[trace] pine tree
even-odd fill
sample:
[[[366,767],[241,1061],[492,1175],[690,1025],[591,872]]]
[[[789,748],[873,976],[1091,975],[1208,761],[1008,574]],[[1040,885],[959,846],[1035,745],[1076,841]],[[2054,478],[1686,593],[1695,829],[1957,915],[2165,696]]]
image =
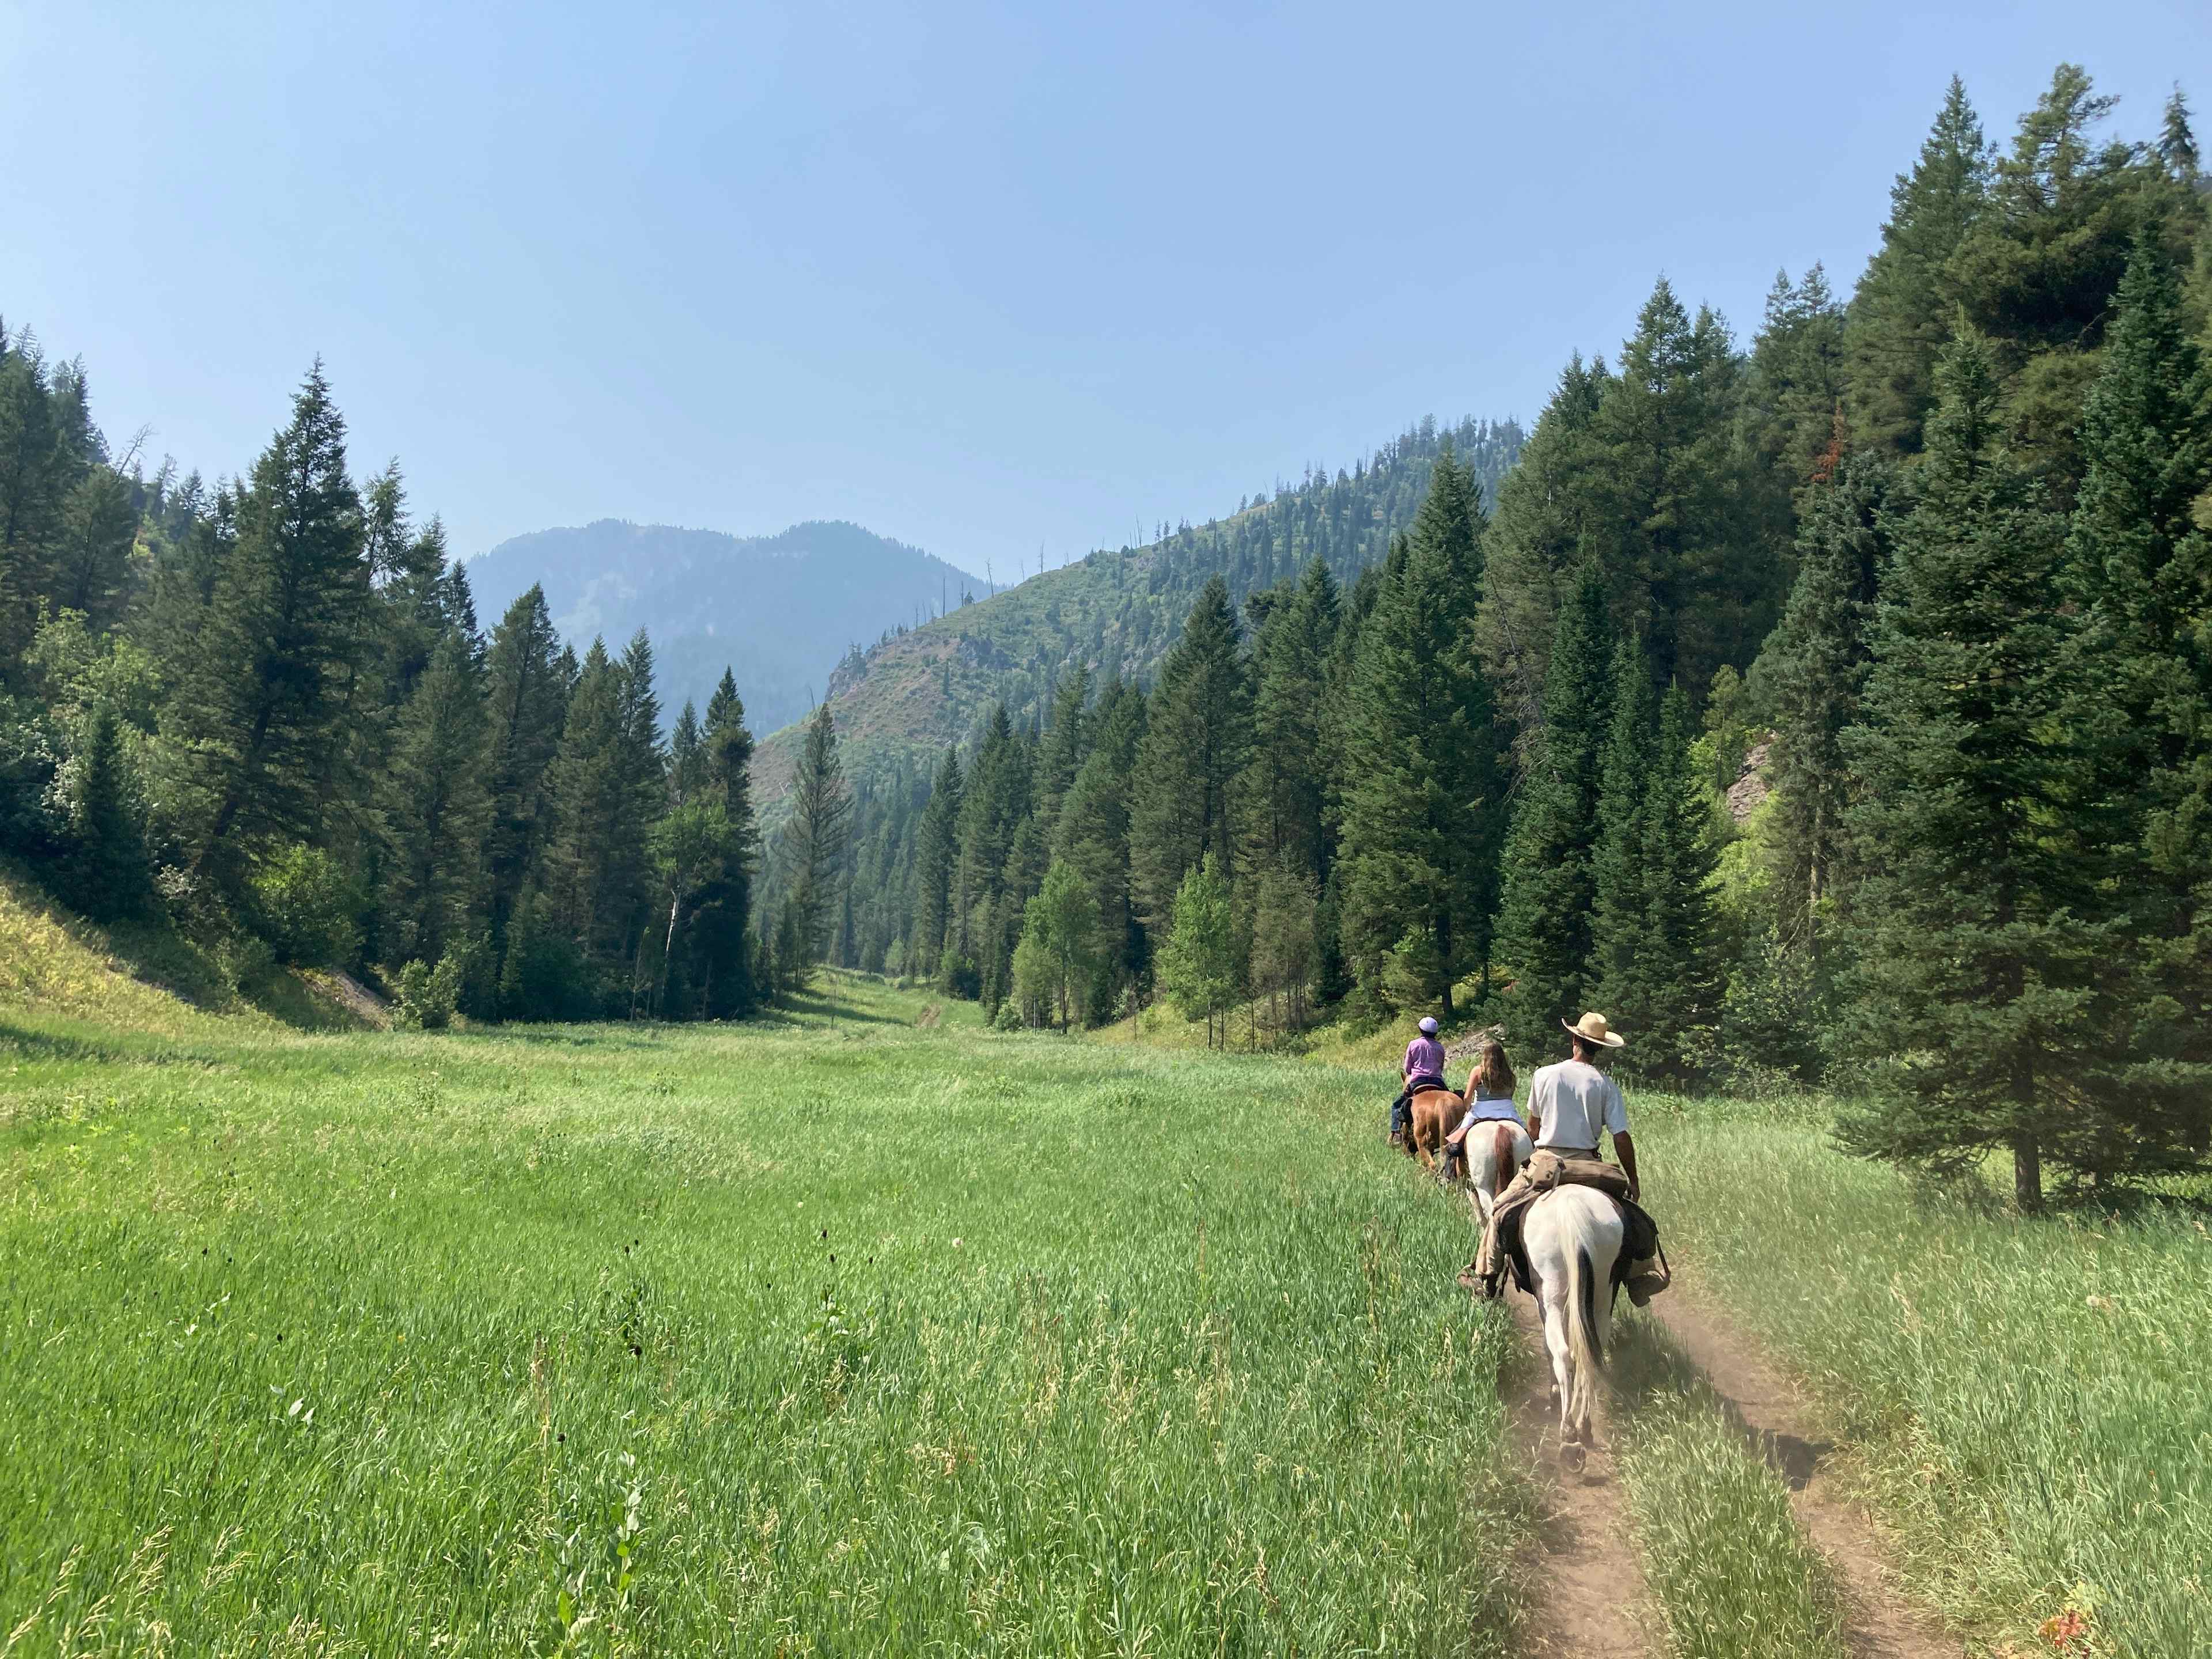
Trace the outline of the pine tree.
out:
[[[1869,658],[1869,638],[1879,571],[1888,557],[1886,526],[1894,486],[1890,464],[1871,451],[1849,457],[1836,478],[1809,491],[1797,543],[1799,569],[1783,620],[1764,649],[1754,676],[1758,694],[1771,711],[1775,736],[1771,761],[1778,934],[1788,949],[1816,949],[1822,908],[1839,881],[1850,844],[1844,827],[1851,781],[1841,735],[1856,720]]]
[[[701,726],[694,703],[687,698],[671,732],[669,757],[669,786],[673,804],[680,806],[698,795],[705,782],[705,757],[702,750]]]
[[[1133,905],[1129,799],[1147,719],[1146,700],[1139,687],[1110,680],[1101,695],[1094,716],[1095,742],[1066,797],[1056,829],[1054,856],[1076,871],[1086,884],[1099,916],[1103,942],[1100,974],[1091,990],[1091,1016],[1100,1021],[1110,1017],[1123,987],[1140,981],[1148,964],[1147,938]]]
[[[88,712],[70,764],[69,822],[73,844],[64,862],[63,884],[70,902],[92,918],[106,922],[143,916],[154,905],[153,865],[145,838],[135,774],[123,740],[124,724],[112,703],[101,700]]]
[[[2059,606],[2060,522],[2044,509],[2036,485],[2009,456],[2002,438],[1998,380],[1987,344],[1969,331],[1947,352],[1937,376],[1942,401],[1929,419],[1919,497],[1902,526],[1878,613],[1861,724],[1845,735],[1847,750],[1864,783],[1850,817],[1864,868],[1851,898],[1853,1040],[1871,1066],[1872,1102],[1838,1126],[1843,1143],[1858,1152],[1945,1168],[1966,1167],[1992,1147],[2011,1151],[2019,1206],[2040,1208],[2046,1160],[2078,1165],[2115,1115],[2099,1048],[2113,1015],[2097,986],[2112,940],[2082,916],[2094,875],[2076,831],[2081,769],[2063,723],[2069,618]]]
[[[586,963],[574,938],[556,919],[550,900],[535,889],[525,894],[516,906],[510,922],[507,947],[501,967],[497,1003],[502,1018],[529,1022],[589,1018],[597,1010]]]
[[[827,703],[819,706],[806,728],[793,791],[792,815],[787,831],[799,953],[797,961],[807,973],[821,962],[829,946],[846,875],[846,862],[853,799],[844,781],[831,711]]]
[[[1433,468],[1429,495],[1403,547],[1394,553],[1362,643],[1346,734],[1341,933],[1344,951],[1371,1002],[1387,1002],[1386,970],[1402,942],[1416,939],[1425,970],[1413,976],[1417,999],[1438,1000],[1449,1017],[1456,979],[1488,971],[1504,811],[1501,747],[1486,678],[1466,634],[1482,588],[1481,513],[1474,483],[1447,446]]]
[[[391,844],[385,877],[389,888],[383,948],[393,966],[416,958],[434,964],[471,936],[483,892],[483,839],[491,808],[485,766],[488,732],[477,675],[465,641],[450,633],[437,648],[400,718],[381,817]]]
[[[138,522],[123,478],[105,465],[87,468],[63,503],[54,564],[53,608],[81,612],[95,630],[112,627],[122,615],[130,577],[130,561]]]
[[[1934,401],[1936,362],[1948,337],[1958,300],[1946,269],[1984,209],[1990,175],[1990,149],[1961,82],[1955,75],[1912,172],[1895,179],[1881,245],[1857,284],[1846,325],[1844,347],[1851,430],[1857,444],[1907,454],[1920,451],[1923,419]]]
[[[705,1017],[716,1019],[740,1018],[752,1012],[760,992],[752,979],[754,953],[748,944],[758,837],[750,793],[750,765],[755,744],[731,672],[726,666],[708,703],[700,738],[703,797],[720,808],[726,829],[719,868],[704,878],[693,900],[692,956],[687,971],[688,982]]]
[[[2154,148],[2158,156],[2178,182],[2193,185],[2200,175],[2201,153],[2194,135],[2186,99],[2177,82],[2163,108],[2160,137]]]
[[[2130,1173],[2190,1167],[2212,1147],[2212,378],[2189,331],[2176,272],[2148,228],[2136,238],[2098,382],[2087,398],[2081,439],[2087,469],[2067,543],[2068,592],[2084,616],[2072,678],[2077,695],[2069,723],[2096,756],[2100,781],[2090,799],[2111,803],[2111,820],[2098,838],[2111,850],[2112,876],[2100,896],[2128,939],[2122,962],[2130,980],[2129,1046],[2142,1063],[2130,1073],[2107,1168]]]
[[[548,774],[561,742],[569,687],[558,660],[558,638],[541,586],[534,585],[511,605],[493,634],[485,668],[485,702],[489,738],[486,763],[489,810],[484,849],[488,913],[495,948],[503,959],[512,916],[548,841],[552,822]]]
[[[56,553],[64,507],[74,477],[36,343],[20,332],[14,342],[0,342],[0,689],[12,689],[20,671],[20,664],[40,626],[55,583]]]
[[[1717,935],[1713,882],[1717,857],[1692,750],[1694,723],[1688,697],[1678,683],[1662,699],[1639,817],[1639,857],[1645,909],[1632,974],[1634,1002],[1622,1005],[1621,1024],[1637,1035],[1633,1063],[1639,1074],[1681,1086],[1697,1080],[1714,1055],[1723,984]]]
[[[1637,331],[1623,346],[1618,374],[1607,385],[1591,434],[1604,459],[1591,478],[1601,501],[1589,542],[1608,580],[1613,613],[1622,626],[1642,630],[1657,685],[1679,676],[1693,700],[1702,702],[1723,663],[1747,665],[1775,621],[1784,591],[1772,544],[1786,520],[1787,495],[1747,449],[1739,427],[1741,368],[1723,323],[1706,307],[1690,316],[1662,277],[1639,313]]]
[[[1651,793],[1662,786],[1656,747],[1658,736],[1656,702],[1642,643],[1632,635],[1619,641],[1613,657],[1611,719],[1601,759],[1597,805],[1598,840],[1591,860],[1590,999],[1626,1030],[1633,1029],[1632,1010],[1640,1012],[1646,999],[1649,943],[1645,932],[1660,872],[1647,867],[1646,835]]]
[[[1765,321],[1752,353],[1745,416],[1757,453],[1790,492],[1802,491],[1832,466],[1845,389],[1844,366],[1844,313],[1830,292],[1823,268],[1816,263],[1796,284],[1780,273],[1766,301]]]
[[[1595,436],[1597,412],[1612,379],[1602,360],[1586,365],[1578,353],[1572,356],[1516,466],[1499,486],[1496,513],[1488,533],[1485,590],[1474,627],[1477,647],[1520,739],[1522,763],[1542,724],[1541,704],[1560,603],[1571,594],[1592,544],[1600,503],[1599,475],[1606,461]]]
[[[1050,720],[1038,753],[1038,770],[1036,783],[1037,815],[1042,846],[1048,847],[1062,801],[1086,752],[1089,738],[1087,707],[1091,683],[1088,669],[1079,662],[1068,669],[1060,678],[1054,696]]]
[[[1950,266],[1963,313],[1983,333],[2006,384],[2005,412],[2008,442],[2017,463],[2039,474],[2056,506],[2068,507],[2081,477],[2081,458],[2076,434],[2136,227],[2167,198],[2183,214],[2202,213],[2192,192],[2178,191],[2154,154],[2120,143],[2098,143],[2092,134],[2118,100],[2094,93],[2092,80],[2078,65],[2061,64],[2036,106],[2023,117],[2011,148],[1995,164],[1989,211],[1979,217]]]
[[[1130,832],[1133,890],[1140,917],[1157,932],[1168,927],[1182,878],[1209,853],[1215,858],[1218,878],[1228,882],[1237,836],[1233,818],[1235,786],[1249,756],[1252,696],[1225,582],[1215,575],[1201,590],[1189,613],[1182,638],[1166,657],[1147,708],[1147,724],[1133,780]]]
[[[1558,1022],[1587,1006],[1591,951],[1601,752],[1611,708],[1609,659],[1613,641],[1603,577],[1594,566],[1585,568],[1567,605],[1559,612],[1547,678],[1542,726],[1515,812],[1504,860],[1499,955],[1516,972],[1507,1004],[1509,1032],[1516,1046],[1532,1052],[1552,1046]]]
[[[909,939],[908,969],[919,978],[936,978],[951,928],[955,874],[959,860],[957,832],[964,782],[957,749],[948,746],[939,766],[918,833],[916,857],[916,907]]]
[[[325,803],[319,790],[330,757],[342,749],[347,690],[366,644],[364,617],[369,584],[359,497],[347,475],[343,423],[318,363],[295,397],[291,420],[258,460],[238,512],[238,537],[218,575],[205,625],[187,660],[167,665],[181,681],[173,712],[182,783],[199,799],[195,864],[234,886],[252,852],[281,841],[312,841],[321,830]]]
[[[957,961],[951,966],[951,978],[1002,987],[1003,953],[1011,951],[1012,940],[1005,937],[1006,916],[1001,902],[1015,839],[1030,811],[1032,757],[1029,745],[1017,735],[1004,704],[995,708],[968,776],[957,825],[958,860],[955,871],[948,952]]]
[[[542,860],[542,886],[550,901],[549,922],[577,945],[592,971],[595,999],[611,1014],[625,1007],[635,982],[635,952],[642,938],[649,894],[648,834],[665,805],[647,648],[635,640],[620,663],[611,659],[602,641],[593,641],[570,699],[559,750],[545,779],[555,828]]]
[[[1327,816],[1328,775],[1323,678],[1315,669],[1328,661],[1334,647],[1340,607],[1337,586],[1325,563],[1315,558],[1293,589],[1285,583],[1265,621],[1255,630],[1253,647],[1254,714],[1251,757],[1243,781],[1240,823],[1244,861],[1254,869],[1273,868],[1287,858],[1318,882],[1327,875],[1331,853]]]

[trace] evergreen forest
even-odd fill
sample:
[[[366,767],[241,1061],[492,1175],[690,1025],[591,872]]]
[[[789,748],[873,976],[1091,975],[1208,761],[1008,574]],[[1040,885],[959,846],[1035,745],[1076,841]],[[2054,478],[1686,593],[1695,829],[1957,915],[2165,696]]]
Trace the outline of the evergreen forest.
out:
[[[811,717],[755,747],[733,681],[665,719],[647,635],[573,653],[534,587],[486,630],[436,521],[413,519],[397,466],[357,479],[319,367],[250,470],[215,485],[112,452],[92,421],[86,373],[16,325],[0,331],[0,848],[82,912],[167,937],[243,985],[286,963],[379,978],[412,1018],[736,1018],[798,989],[821,962],[930,981],[1012,1026],[1098,1026],[1164,1001],[1227,1044],[1281,1042],[1326,1014],[1373,1024],[1414,1009],[1503,1027],[1524,1066],[1553,1057],[1560,1016],[1601,1007],[1629,1039],[1623,1071],[1655,1085],[1832,1085],[1846,1146],[1940,1173],[2002,1156],[2025,1209],[2050,1192],[2202,1169],[2212,1148],[2212,207],[2183,94],[2133,137],[2081,69],[2064,64],[2008,138],[1992,139],[1955,79],[1893,191],[1878,249],[1846,295],[1819,265],[1778,276],[1749,338],[1660,279],[1615,350],[1569,356],[1536,422],[1420,426],[1350,472],[1314,470],[1214,522],[1097,554],[854,652]]]

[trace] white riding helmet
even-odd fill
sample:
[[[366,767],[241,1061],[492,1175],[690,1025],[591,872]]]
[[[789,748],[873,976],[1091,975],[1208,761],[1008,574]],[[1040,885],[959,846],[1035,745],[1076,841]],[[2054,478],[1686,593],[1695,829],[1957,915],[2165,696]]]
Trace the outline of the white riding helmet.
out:
[[[1419,1029],[1424,1035],[1433,1036],[1438,1032],[1438,1022],[1432,1017],[1423,1017],[1419,1023]]]

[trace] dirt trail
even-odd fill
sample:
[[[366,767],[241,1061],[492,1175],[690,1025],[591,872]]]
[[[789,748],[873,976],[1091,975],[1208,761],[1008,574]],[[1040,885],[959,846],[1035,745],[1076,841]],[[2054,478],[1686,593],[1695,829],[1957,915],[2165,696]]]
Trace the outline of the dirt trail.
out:
[[[1944,1634],[1939,1620],[1905,1600],[1876,1530],[1864,1513],[1823,1481],[1824,1464],[1832,1443],[1816,1438],[1810,1413],[1795,1390],[1752,1340],[1706,1303],[1685,1292],[1679,1278],[1674,1288],[1652,1304],[1651,1310],[1725,1403],[1753,1447],[1785,1480],[1800,1527],[1831,1565],[1845,1601],[1846,1639],[1858,1659],[1955,1659],[1966,1650],[1960,1640]]]
[[[1628,1540],[1626,1507],[1609,1452],[1611,1419],[1601,1401],[1597,1416],[1598,1445],[1580,1473],[1571,1473],[1558,1463],[1557,1411],[1548,1399],[1551,1376],[1534,1302],[1509,1290],[1508,1301],[1528,1351],[1510,1409],[1515,1449],[1533,1478],[1544,1486],[1534,1539],[1522,1558],[1534,1590],[1529,1629],[1519,1652],[1542,1659],[1626,1659],[1654,1651],[1642,1633],[1650,1624],[1639,1563]]]
[[[1790,1384],[1751,1340],[1707,1304],[1685,1293],[1679,1278],[1674,1288],[1651,1305],[1664,1328],[1724,1402],[1753,1449],[1784,1477],[1801,1528],[1829,1563],[1844,1601],[1846,1640],[1856,1659],[1958,1659],[1966,1647],[1943,1632],[1939,1620],[1905,1600],[1870,1520],[1821,1479],[1832,1443],[1816,1437],[1810,1412]],[[1515,1446],[1544,1488],[1535,1538],[1523,1558],[1535,1594],[1531,1632],[1522,1651],[1537,1656],[1642,1656],[1664,1651],[1633,1547],[1629,1540],[1627,1510],[1609,1449],[1613,1427],[1609,1412],[1601,1404],[1597,1449],[1581,1473],[1569,1473],[1557,1461],[1557,1418],[1548,1397],[1550,1375],[1534,1301],[1509,1291],[1511,1311],[1528,1350],[1510,1408]]]

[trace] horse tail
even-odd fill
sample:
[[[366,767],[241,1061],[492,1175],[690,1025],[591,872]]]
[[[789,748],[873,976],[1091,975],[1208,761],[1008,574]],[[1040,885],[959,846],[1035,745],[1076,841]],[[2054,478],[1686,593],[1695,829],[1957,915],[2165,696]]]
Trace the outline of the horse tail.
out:
[[[1575,1373],[1567,1416],[1578,1425],[1587,1425],[1593,1413],[1598,1374],[1604,1363],[1603,1347],[1595,1326],[1595,1273],[1587,1244],[1577,1241],[1569,1267],[1565,1315]]]
[[[1514,1158],[1515,1145],[1514,1125],[1500,1121],[1493,1131],[1493,1162],[1492,1183],[1500,1193],[1516,1172]]]

